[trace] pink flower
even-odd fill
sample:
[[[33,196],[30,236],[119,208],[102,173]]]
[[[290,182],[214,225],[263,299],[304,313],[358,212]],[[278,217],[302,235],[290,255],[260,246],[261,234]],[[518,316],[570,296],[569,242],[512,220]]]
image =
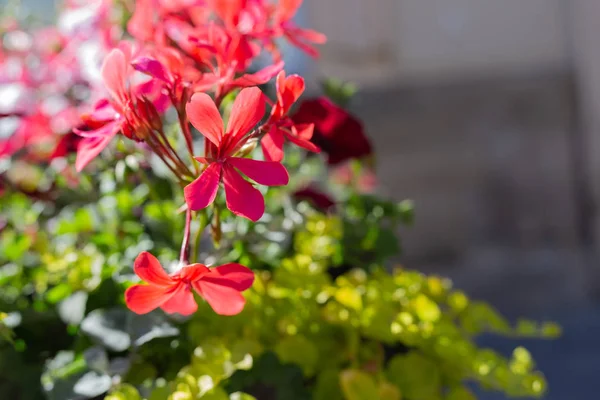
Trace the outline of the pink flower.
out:
[[[100,100],[91,114],[84,116],[84,122],[94,128],[86,131],[74,130],[83,139],[79,142],[76,161],[76,170],[80,171],[106,148],[112,139],[120,132],[129,138],[141,141],[147,137],[149,132],[161,123],[156,106],[148,99],[158,87],[153,80],[142,83],[130,89],[128,85],[128,79],[132,71],[131,62],[132,55],[130,47],[123,42],[120,48],[115,48],[106,57],[102,67],[102,78],[110,98]],[[155,100],[158,104],[163,99],[158,95]],[[134,94],[140,94],[141,98],[137,98]]]
[[[76,160],[76,168],[79,173],[85,166],[105,149],[113,138],[121,131],[126,122],[125,111],[128,101],[128,95],[126,84],[129,73],[130,54],[126,53],[119,49],[113,49],[105,59],[101,71],[104,84],[110,96],[110,100],[104,99],[97,103],[92,114],[85,116],[86,122],[93,121],[97,128],[87,131],[75,130],[77,134],[83,138],[79,143]]]
[[[16,153],[24,150],[31,155],[34,153],[34,147],[46,144],[52,144],[56,139],[55,134],[52,129],[51,124],[51,119],[39,110],[31,115],[23,117],[19,122],[19,126],[13,134],[6,139],[0,139],[0,158],[12,156]]]
[[[183,108],[187,102],[189,94],[188,93],[192,83],[200,79],[201,73],[190,64],[190,60],[174,48],[164,47],[155,51],[155,57],[143,56],[133,61],[132,65],[136,70],[152,77],[154,81],[161,84],[168,94],[167,98],[174,104],[177,109],[183,112]]]
[[[291,75],[286,77],[285,72],[281,71],[277,77],[276,83],[277,101],[273,107],[269,121],[271,127],[261,141],[264,156],[266,160],[273,161],[281,161],[284,155],[283,150],[283,146],[285,138],[298,146],[310,151],[318,153],[320,149],[310,141],[313,135],[314,128],[314,124],[301,124],[295,125],[289,117],[288,114],[291,108],[303,93],[305,88],[304,79],[297,75]]]
[[[178,313],[184,315],[190,315],[197,311],[197,304],[193,295],[192,289],[199,295],[204,298],[217,314],[224,315],[235,315],[241,312],[245,305],[245,299],[240,293],[251,287],[254,280],[254,273],[246,267],[238,264],[228,264],[214,268],[209,268],[201,264],[194,264],[186,266],[174,274],[168,275],[154,256],[147,252],[143,252],[136,259],[134,265],[134,271],[146,284],[136,284],[127,289],[125,293],[125,301],[129,309],[138,314],[148,313],[159,307],[167,313]]]
[[[196,93],[186,107],[188,116],[193,126],[204,135],[207,141],[207,150],[206,157],[196,159],[207,166],[201,176],[186,187],[184,191],[187,204],[191,210],[200,210],[212,204],[217,194],[220,182],[224,183],[227,207],[235,214],[257,222],[264,213],[265,206],[262,194],[240,175],[239,171],[259,184],[270,186],[287,185],[289,177],[285,167],[279,162],[253,160],[234,156],[246,142],[251,131],[260,121],[265,111],[265,103],[262,92],[257,88],[246,88],[240,92],[233,105],[226,130],[224,130],[223,120],[215,103],[206,93]]]

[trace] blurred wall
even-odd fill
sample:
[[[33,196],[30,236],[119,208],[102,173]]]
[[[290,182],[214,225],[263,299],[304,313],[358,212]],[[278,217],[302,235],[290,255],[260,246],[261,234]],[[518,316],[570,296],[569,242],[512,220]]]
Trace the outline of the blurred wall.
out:
[[[598,211],[598,199],[600,199],[600,26],[598,22],[600,17],[600,2],[596,0],[571,0],[570,7],[570,16],[572,37],[573,61],[576,78],[578,98],[580,107],[579,114],[583,134],[584,133],[582,146],[584,150],[583,154],[589,165],[589,176],[590,216],[593,226],[596,247],[600,249],[600,215]]]
[[[597,179],[600,183],[600,163],[596,168],[590,152],[600,148],[600,136],[593,134],[600,126],[600,38],[600,0],[307,0],[309,26],[327,33],[329,41],[314,72],[316,76],[335,76],[358,82],[362,90],[354,109],[366,122],[377,151],[381,192],[392,197],[416,199],[418,223],[405,236],[406,258],[423,263],[457,260],[494,248],[515,249],[526,252],[548,249],[555,251],[578,251],[585,230],[594,224],[593,208],[600,192],[588,199],[585,192],[595,188],[586,174],[598,170]],[[586,108],[587,122],[596,128],[582,129],[581,112]]]
[[[565,11],[565,0],[400,0],[307,0],[312,26],[328,34],[329,42],[324,52],[323,73],[342,73],[347,77],[367,83],[380,83],[392,77],[399,81],[432,80],[436,81],[478,76],[485,76],[543,69],[565,69],[568,63]]]

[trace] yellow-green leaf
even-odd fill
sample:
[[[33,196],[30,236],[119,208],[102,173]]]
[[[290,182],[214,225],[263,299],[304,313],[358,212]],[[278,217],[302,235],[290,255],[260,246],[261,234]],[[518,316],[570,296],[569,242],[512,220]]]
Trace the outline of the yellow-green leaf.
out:
[[[310,341],[300,334],[283,339],[275,348],[275,352],[280,360],[280,362],[297,364],[303,371],[305,375],[309,376],[313,374],[318,362],[318,351],[315,345]]]
[[[383,400],[401,400],[402,398],[400,390],[394,385],[388,382],[382,382],[379,386],[379,398]]]
[[[356,289],[349,287],[342,287],[337,290],[335,294],[335,299],[341,304],[349,308],[359,311],[361,310],[363,306],[361,294]]]
[[[441,375],[437,364],[432,360],[416,352],[411,352],[405,355],[398,355],[392,358],[388,364],[386,372],[388,380],[399,388],[402,395],[409,399],[429,400],[439,398],[441,389]]]
[[[375,400],[379,399],[379,395],[378,388],[373,378],[366,373],[356,370],[345,370],[340,373],[340,383],[345,400]]]
[[[430,322],[435,322],[440,319],[441,313],[440,309],[437,304],[428,297],[420,293],[415,299],[413,305],[416,314],[421,321]]]

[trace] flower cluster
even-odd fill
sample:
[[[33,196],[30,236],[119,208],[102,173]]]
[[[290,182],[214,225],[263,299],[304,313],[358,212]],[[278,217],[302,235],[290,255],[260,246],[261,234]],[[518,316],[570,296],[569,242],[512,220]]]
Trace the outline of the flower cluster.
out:
[[[265,212],[264,196],[254,185],[279,186],[288,185],[289,175],[283,164],[285,140],[316,153],[321,151],[312,141],[313,123],[294,123],[289,112],[304,91],[304,79],[297,75],[286,76],[276,42],[284,37],[312,55],[318,55],[313,46],[326,40],[322,34],[297,27],[292,20],[302,1],[282,1],[275,3],[262,0],[228,1],[187,1],[137,0],[126,27],[131,39],[123,39],[108,53],[100,70],[105,94],[83,118],[84,125],[74,131],[82,138],[78,146],[76,168],[81,171],[108,146],[118,134],[139,143],[140,148],[155,154],[170,170],[184,188],[187,216],[180,266],[189,264],[187,248],[193,212],[200,212],[213,204],[223,185],[227,208],[234,214],[257,222]],[[166,275],[155,258],[145,253],[136,260],[135,271],[149,285],[135,285],[126,292],[126,302],[131,310],[142,314],[160,306],[164,311],[188,315],[197,309],[192,294],[192,288],[210,304],[217,313],[228,315],[239,313],[244,303],[239,292],[250,287],[252,274],[248,268],[232,264],[210,269],[200,264],[187,265],[171,276]],[[180,137],[170,138],[164,122],[169,113],[177,116]],[[269,82],[276,77],[276,98],[270,100],[258,86]],[[249,69],[264,52],[270,54],[271,64],[255,72]],[[264,160],[247,157],[258,144],[262,147]],[[204,138],[203,152],[196,148],[196,130]],[[223,104],[230,94],[236,97],[228,110]],[[186,152],[182,153],[177,146],[177,139],[185,143]]]
[[[80,114],[88,109],[90,103],[102,89],[103,84],[100,78],[100,67],[107,52],[116,45],[120,34],[111,20],[112,2],[98,0],[87,2],[66,1],[57,26],[32,29],[27,22],[22,22],[15,18],[7,16],[0,21],[0,141],[0,159],[15,159],[29,167],[38,164],[46,165],[75,152],[81,138],[74,133],[74,129],[82,126]],[[0,180],[29,195],[43,191],[30,191],[31,182],[24,186],[14,181],[3,171],[0,175]],[[66,163],[54,163],[55,168],[72,182],[76,182],[76,176]]]
[[[251,284],[249,268],[231,265],[210,269],[200,264],[190,264],[188,246],[193,216],[212,206],[223,186],[226,207],[235,215],[257,222],[265,212],[264,196],[255,186],[285,186],[290,180],[283,163],[286,141],[312,153],[326,152],[332,165],[352,158],[370,154],[371,149],[359,122],[342,109],[324,99],[305,102],[295,114],[292,110],[306,89],[302,76],[286,74],[278,43],[283,38],[312,56],[319,55],[314,46],[325,42],[325,35],[299,27],[292,21],[303,0],[141,0],[119,3],[110,0],[67,1],[58,28],[28,34],[13,23],[4,28],[6,43],[17,43],[3,50],[0,60],[3,81],[19,85],[27,96],[3,114],[19,117],[16,131],[0,143],[0,157],[13,156],[20,150],[29,152],[45,140],[50,141],[49,161],[76,149],[75,169],[80,173],[119,136],[129,140],[139,152],[158,157],[171,172],[184,191],[186,223],[178,272],[168,277],[150,254],[140,254],[134,270],[149,286],[132,286],[126,295],[126,303],[135,312],[142,313],[160,307],[167,312],[190,313],[195,310],[192,288],[221,315],[240,312],[244,304],[239,293]],[[220,231],[219,211],[215,205],[211,214],[213,231]],[[269,97],[258,86],[275,82],[275,96]],[[270,60],[268,66],[253,71],[259,57]],[[115,11],[120,10],[128,22],[122,25]],[[178,131],[173,134],[173,121]]]

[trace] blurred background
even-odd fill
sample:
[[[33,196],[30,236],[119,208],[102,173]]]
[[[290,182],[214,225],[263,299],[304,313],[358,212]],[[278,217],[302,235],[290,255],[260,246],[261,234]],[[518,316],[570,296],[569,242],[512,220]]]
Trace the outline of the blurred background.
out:
[[[559,341],[526,343],[550,381],[550,400],[597,398],[597,375],[600,370],[600,273],[597,254],[600,243],[600,217],[597,211],[600,191],[600,0],[305,0],[301,24],[325,33],[329,40],[316,67],[294,51],[288,54],[288,69],[304,73],[315,85],[322,77],[336,77],[356,83],[360,89],[351,108],[365,123],[376,150],[380,193],[398,200],[408,198],[416,201],[416,225],[403,233],[403,256],[397,261],[409,267],[446,276],[474,297],[488,300],[509,317],[550,318],[562,323],[565,333]],[[22,3],[46,18],[52,14],[53,0],[29,0]],[[517,342],[490,338],[485,343],[510,352]],[[498,398],[485,394],[484,399]]]
[[[600,244],[600,222],[597,211],[600,193],[600,0],[319,0],[306,3],[306,20],[310,26],[327,34],[329,40],[317,69],[308,72],[316,76],[334,76],[358,83],[360,89],[353,110],[364,119],[376,149],[380,193],[399,199],[412,198],[416,205],[416,225],[403,234],[404,255],[399,261],[409,267],[448,276],[470,294],[489,301],[510,317],[554,318],[563,325],[564,335],[559,341],[526,343],[549,379],[551,400],[597,398],[600,349],[597,339],[600,332],[600,286],[597,251]],[[518,343],[489,337],[486,344],[509,351]],[[485,394],[484,399],[501,398]]]

